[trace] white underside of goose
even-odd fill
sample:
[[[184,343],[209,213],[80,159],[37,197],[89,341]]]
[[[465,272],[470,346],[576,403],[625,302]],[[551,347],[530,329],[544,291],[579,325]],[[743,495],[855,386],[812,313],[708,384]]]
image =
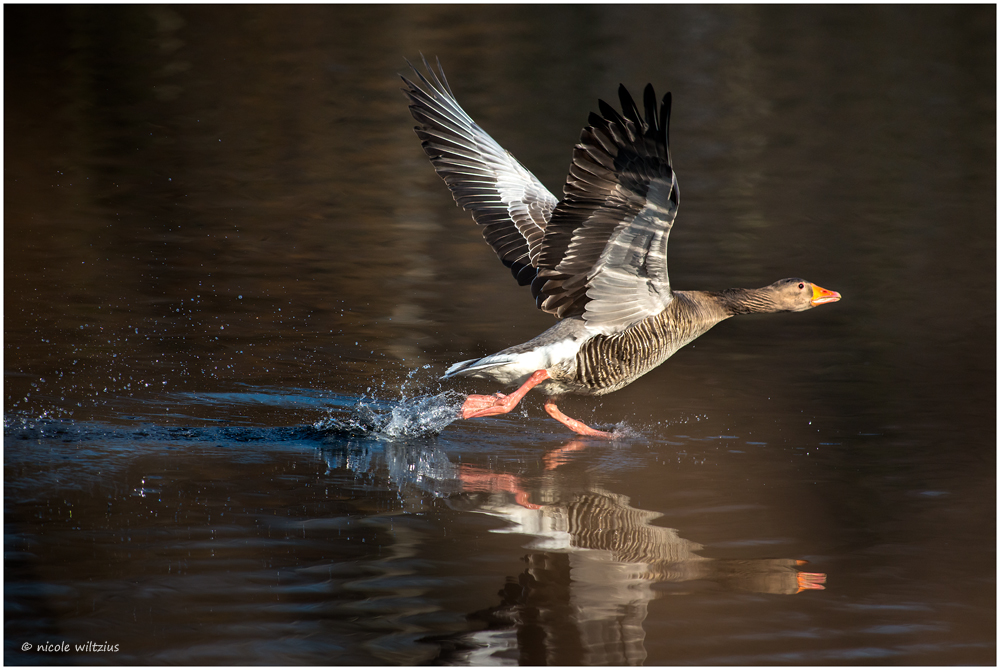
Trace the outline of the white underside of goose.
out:
[[[514,353],[501,352],[482,358],[459,362],[449,367],[443,377],[463,376],[493,380],[508,386],[523,384],[529,376],[538,370],[548,370],[575,357],[580,348],[579,340],[563,340],[527,351]]]
[[[508,386],[521,386],[535,372],[541,370],[551,370],[575,358],[584,342],[603,331],[589,327],[581,318],[571,318],[560,322],[530,341],[482,358],[463,361],[450,366],[442,378],[460,376],[492,380]],[[558,395],[573,391],[554,380],[546,380],[539,389],[549,395]]]

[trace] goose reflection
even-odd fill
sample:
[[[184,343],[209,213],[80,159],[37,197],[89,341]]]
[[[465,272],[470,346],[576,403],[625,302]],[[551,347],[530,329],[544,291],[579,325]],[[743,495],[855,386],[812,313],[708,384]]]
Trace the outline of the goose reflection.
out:
[[[407,481],[444,498],[452,508],[500,517],[509,524],[499,532],[529,535],[524,571],[508,578],[499,591],[500,602],[468,616],[484,625],[484,630],[466,634],[444,646],[456,650],[450,661],[466,663],[575,664],[640,665],[646,657],[644,624],[648,603],[655,598],[690,592],[698,584],[712,583],[721,589],[762,594],[785,595],[824,589],[826,574],[802,571],[806,562],[789,558],[715,559],[698,555],[703,545],[682,537],[676,529],[652,524],[662,514],[632,506],[629,497],[594,484],[581,485],[555,473],[574,453],[587,447],[583,441],[573,441],[544,455],[541,486],[536,479],[477,465],[452,462],[444,451],[432,445],[385,444],[383,453],[391,477],[400,485]],[[372,453],[351,462],[338,458],[335,465],[369,469]]]
[[[574,494],[566,501],[542,505],[531,503],[529,493],[521,488],[515,475],[500,475],[469,466],[461,466],[459,470],[467,489],[480,489],[488,482],[494,490],[514,494],[514,500],[509,502],[477,501],[474,510],[504,518],[512,525],[503,531],[533,536],[529,549],[582,553],[588,560],[612,566],[613,581],[674,582],[711,579],[732,589],[757,593],[792,594],[823,588],[826,575],[798,571],[807,561],[788,559],[712,559],[697,555],[703,545],[682,538],[675,529],[651,524],[660,513],[631,507],[628,496],[592,486],[587,491]]]
[[[611,564],[636,566],[627,572],[647,581],[669,581],[714,580],[734,589],[760,593],[793,594],[805,590],[824,589],[825,575],[801,572],[797,568],[808,562],[791,559],[711,559],[697,555],[704,546],[679,536],[678,530],[651,524],[661,513],[636,508],[630,505],[628,496],[608,491],[593,485],[562,500],[545,504],[534,504],[517,475],[499,473],[463,464],[457,469],[465,491],[500,492],[514,495],[512,501],[492,496],[475,504],[476,510],[504,518],[511,524],[507,532],[527,534],[535,537],[530,547],[552,551],[586,551]],[[574,441],[559,449],[547,453],[544,460],[549,470],[557,467],[565,453],[585,448],[585,443]]]

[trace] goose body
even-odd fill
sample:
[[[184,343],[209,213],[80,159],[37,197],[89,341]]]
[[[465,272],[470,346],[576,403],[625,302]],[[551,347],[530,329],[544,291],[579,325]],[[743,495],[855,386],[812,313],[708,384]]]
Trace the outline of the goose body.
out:
[[[664,362],[678,350],[728,316],[711,303],[701,304],[686,292],[676,291],[673,299],[663,311],[614,333],[605,333],[588,328],[586,321],[579,317],[571,317],[563,320],[533,339],[484,358],[460,362],[450,367],[443,377],[462,376],[489,379],[508,385],[522,385],[535,370],[544,369],[549,370],[550,378],[537,386],[546,395],[604,395],[624,387]]]
[[[679,205],[679,191],[669,152],[668,131],[671,97],[668,92],[658,106],[651,84],[644,91],[643,116],[623,85],[618,89],[622,112],[599,100],[600,114],[592,114],[574,151],[562,201],[557,199],[539,181],[477,125],[457,103],[440,67],[437,72],[424,61],[429,78],[414,68],[421,86],[403,76],[422,147],[460,205],[482,226],[484,237],[521,285],[530,285],[537,307],[561,320],[533,339],[485,357],[456,363],[443,376],[480,378],[519,388],[510,395],[469,395],[462,409],[464,419],[507,413],[534,387],[547,396],[545,410],[578,434],[610,437],[562,414],[554,399],[566,394],[601,395],[623,388],[654,368],[721,321],[735,315],[759,312],[801,311],[840,299],[840,295],[798,278],[784,279],[759,289],[730,289],[716,292],[671,290],[666,263],[667,239]]]

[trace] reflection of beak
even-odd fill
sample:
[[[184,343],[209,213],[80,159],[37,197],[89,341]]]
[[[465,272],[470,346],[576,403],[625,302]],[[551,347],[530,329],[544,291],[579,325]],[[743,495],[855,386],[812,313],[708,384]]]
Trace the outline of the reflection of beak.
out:
[[[811,300],[811,305],[815,306],[826,303],[835,302],[841,299],[841,295],[837,292],[825,289],[813,284],[813,296]]]

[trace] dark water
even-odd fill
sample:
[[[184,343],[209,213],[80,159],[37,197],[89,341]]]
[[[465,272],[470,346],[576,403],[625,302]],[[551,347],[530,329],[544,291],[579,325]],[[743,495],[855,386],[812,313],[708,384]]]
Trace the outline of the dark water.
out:
[[[10,664],[994,664],[996,660],[996,26],[995,7],[661,7],[322,6],[9,7],[5,9],[4,342],[5,663]],[[647,377],[610,397],[565,401],[567,413],[620,434],[612,443],[576,440],[529,395],[521,410],[500,418],[454,421],[462,392],[500,389],[436,381],[448,364],[527,340],[552,323],[512,281],[433,172],[419,148],[396,74],[421,53],[440,57],[462,105],[555,192],[559,192],[573,144],[598,98],[614,99],[617,83],[673,90],[672,147],[684,198],[669,250],[672,284],[680,289],[763,285],[784,276],[803,276],[844,295],[842,302],[801,314],[741,318],[722,324]]]

